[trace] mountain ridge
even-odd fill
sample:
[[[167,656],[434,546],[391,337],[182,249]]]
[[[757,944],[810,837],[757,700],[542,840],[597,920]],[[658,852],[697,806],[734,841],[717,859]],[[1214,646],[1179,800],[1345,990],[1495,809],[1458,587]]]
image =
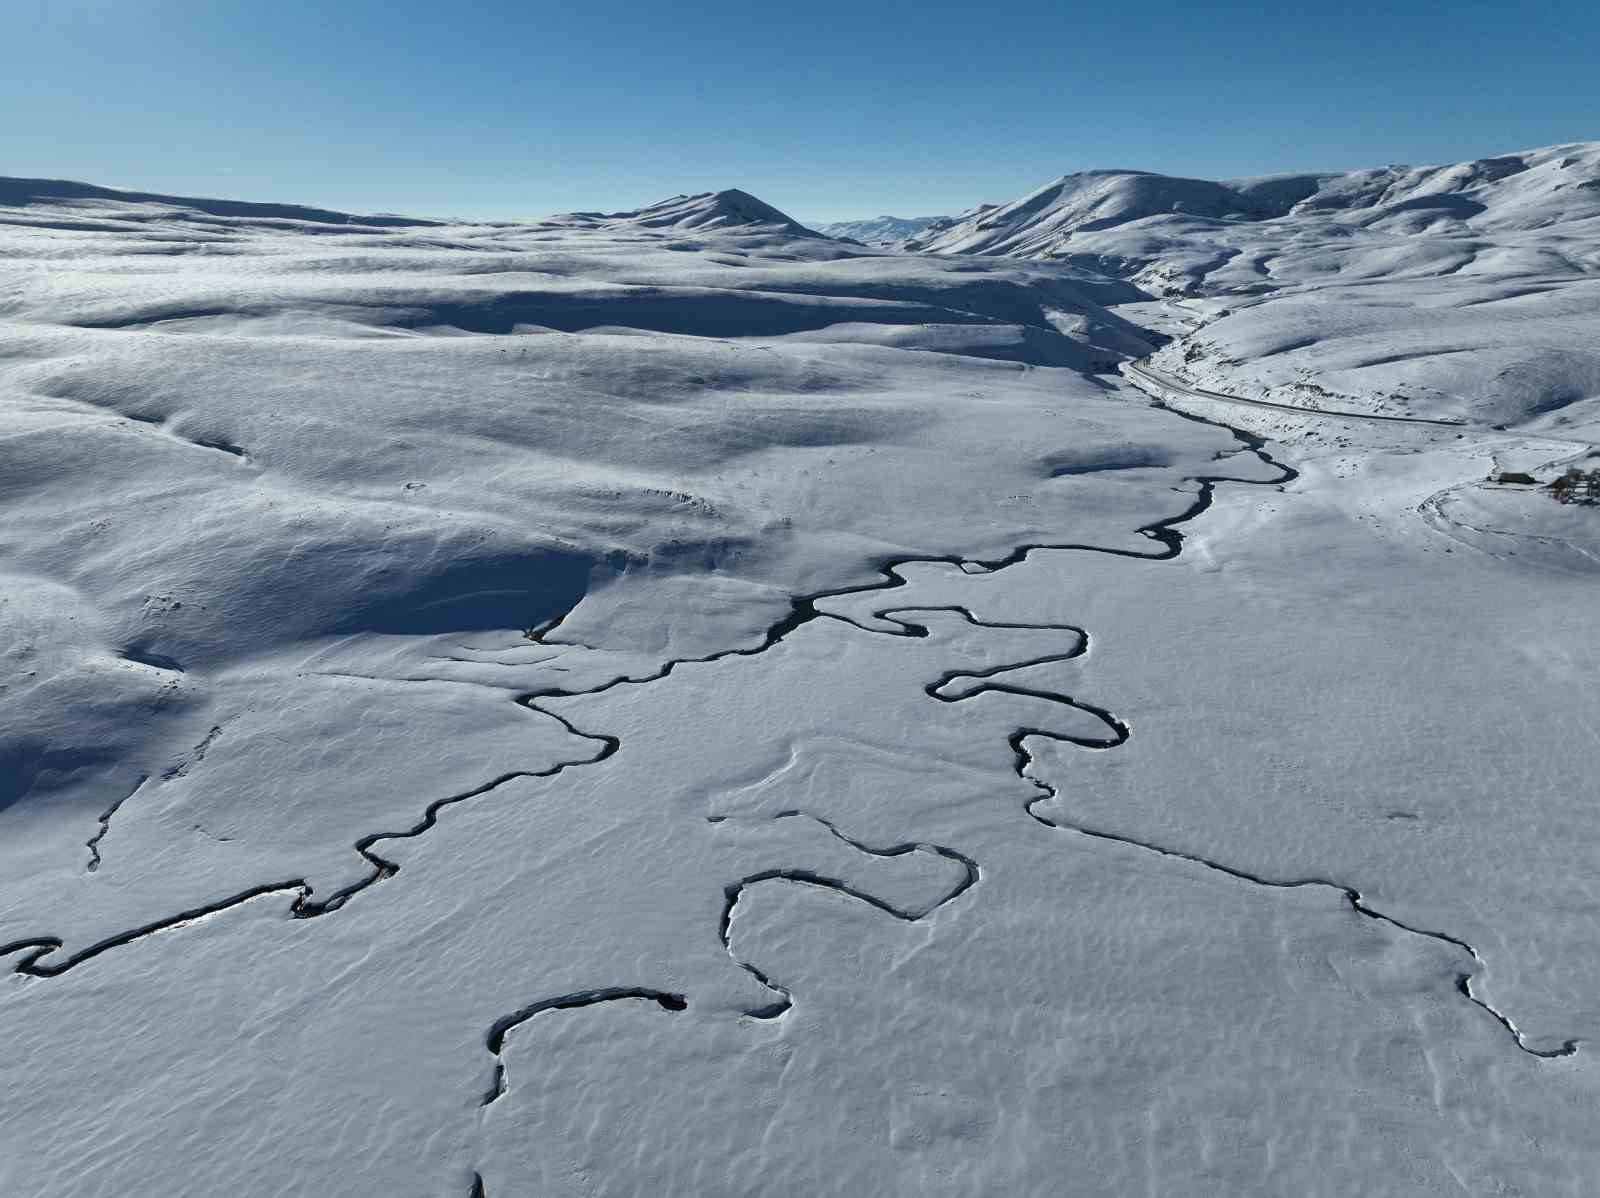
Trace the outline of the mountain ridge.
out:
[[[1600,218],[1600,142],[1572,142],[1459,163],[1418,167],[1394,166],[1348,171],[1286,173],[1212,181],[1133,170],[1090,170],[1061,176],[1007,204],[973,213],[925,237],[914,238],[903,248],[928,252],[1042,258],[1061,257],[1079,248],[1074,239],[1147,221],[1144,228],[1181,221],[1191,237],[1203,225],[1320,216],[1365,228],[1382,223],[1393,233],[1437,231],[1442,224],[1459,224],[1466,230],[1525,231],[1571,220]]]

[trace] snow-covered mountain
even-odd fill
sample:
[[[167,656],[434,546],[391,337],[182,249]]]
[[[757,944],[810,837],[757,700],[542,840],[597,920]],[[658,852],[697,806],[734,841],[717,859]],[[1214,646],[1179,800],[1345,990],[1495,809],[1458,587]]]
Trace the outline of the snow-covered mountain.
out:
[[[831,237],[848,239],[875,246],[894,246],[918,235],[931,226],[947,224],[952,218],[940,216],[906,218],[885,215],[874,218],[824,223],[816,225],[819,232]]]
[[[1224,184],[1134,171],[1089,171],[1062,177],[1010,203],[994,207],[921,237],[921,248],[933,252],[1001,254],[1043,257],[1060,253],[1074,234],[1109,228],[1157,215],[1172,213],[1216,219],[1264,217],[1237,192]]]
[[[1011,203],[977,213],[920,239],[920,248],[932,252],[1089,259],[1143,265],[1160,258],[1165,246],[1210,247],[1229,259],[1248,245],[1284,254],[1305,237],[1349,238],[1357,245],[1411,235],[1513,234],[1600,221],[1600,143],[1576,143],[1447,166],[1283,175],[1216,182],[1131,171],[1094,171],[1064,176]]]
[[[606,214],[573,214],[576,219],[597,219],[607,223],[632,225],[645,229],[676,229],[696,231],[727,230],[761,230],[799,236],[819,236],[823,235],[801,225],[786,214],[742,190],[729,189],[721,191],[675,196],[634,211]]]
[[[1600,142],[1561,145],[1452,165],[1282,175],[1215,182],[1126,171],[1097,171],[1065,176],[1012,203],[974,214],[910,243],[935,253],[1041,260],[1126,279],[1151,295],[1196,303],[1206,322],[1163,352],[1160,362],[1206,387],[1281,398],[1321,395],[1324,403],[1515,425],[1534,418],[1551,428],[1600,419],[1600,355],[1575,325],[1600,302]]]
[[[893,252],[818,234],[743,191],[701,192],[628,211],[490,223],[380,217],[33,180],[0,180],[0,1075],[8,1089],[0,1194],[178,1196],[985,1195],[1583,1194],[1600,1192],[1600,991],[1593,732],[1600,723],[1600,509],[1553,501],[1549,480],[1600,463],[1600,250],[1593,145],[1453,166],[1211,182],[1112,171],[1067,177],[1015,203],[936,222]]]

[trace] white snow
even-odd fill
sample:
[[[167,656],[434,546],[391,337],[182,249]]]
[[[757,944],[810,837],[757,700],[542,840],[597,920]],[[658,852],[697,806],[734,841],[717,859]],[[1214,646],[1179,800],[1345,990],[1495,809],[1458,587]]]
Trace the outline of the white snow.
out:
[[[1600,514],[1490,474],[1594,464],[1600,147],[1581,144],[1455,166],[1210,183],[1119,171],[1082,174],[922,233],[935,254],[839,242],[738,190],[678,197],[634,211],[487,225],[172,197],[40,180],[0,180],[0,958],[7,1095],[0,1192],[35,1195],[1552,1194],[1594,1190],[1600,952],[1593,936]]]
[[[1012,204],[981,214],[926,239],[924,248],[936,252],[1044,258],[1129,278],[1156,295],[1193,300],[1208,324],[1155,360],[1202,384],[1225,382],[1251,396],[1333,408],[1352,402],[1375,412],[1473,420],[1593,439],[1600,363],[1594,348],[1600,271],[1600,144],[1579,142],[1450,166],[1283,176],[1215,183],[1131,172],[1095,172],[1065,177]]]

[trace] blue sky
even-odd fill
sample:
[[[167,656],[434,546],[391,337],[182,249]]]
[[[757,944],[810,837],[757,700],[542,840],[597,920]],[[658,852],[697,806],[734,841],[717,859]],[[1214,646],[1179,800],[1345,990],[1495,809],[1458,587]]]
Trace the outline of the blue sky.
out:
[[[161,191],[315,203],[341,208],[488,217],[631,207],[679,192],[740,186],[804,219],[935,214],[1012,198],[1067,171],[1117,165],[1209,177],[1288,170],[1457,160],[1554,142],[1600,137],[1600,5],[1589,3],[1169,3],[980,3],[813,0],[806,5],[688,0],[447,4],[391,0],[0,0],[0,174],[56,176]]]

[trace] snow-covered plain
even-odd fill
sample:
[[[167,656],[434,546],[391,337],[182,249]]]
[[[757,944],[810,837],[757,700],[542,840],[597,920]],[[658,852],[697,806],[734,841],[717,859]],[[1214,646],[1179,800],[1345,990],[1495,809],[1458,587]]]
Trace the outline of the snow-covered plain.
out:
[[[487,225],[165,197],[29,179],[0,181],[0,645],[0,1005],[5,1017],[0,1192],[39,1195],[1586,1194],[1600,1187],[1594,772],[1600,724],[1599,514],[1487,476],[1593,460],[1599,149],[1579,145],[1456,168],[1212,184],[1111,172],[952,222],[923,254],[827,239],[742,191],[683,196],[634,212]]]

